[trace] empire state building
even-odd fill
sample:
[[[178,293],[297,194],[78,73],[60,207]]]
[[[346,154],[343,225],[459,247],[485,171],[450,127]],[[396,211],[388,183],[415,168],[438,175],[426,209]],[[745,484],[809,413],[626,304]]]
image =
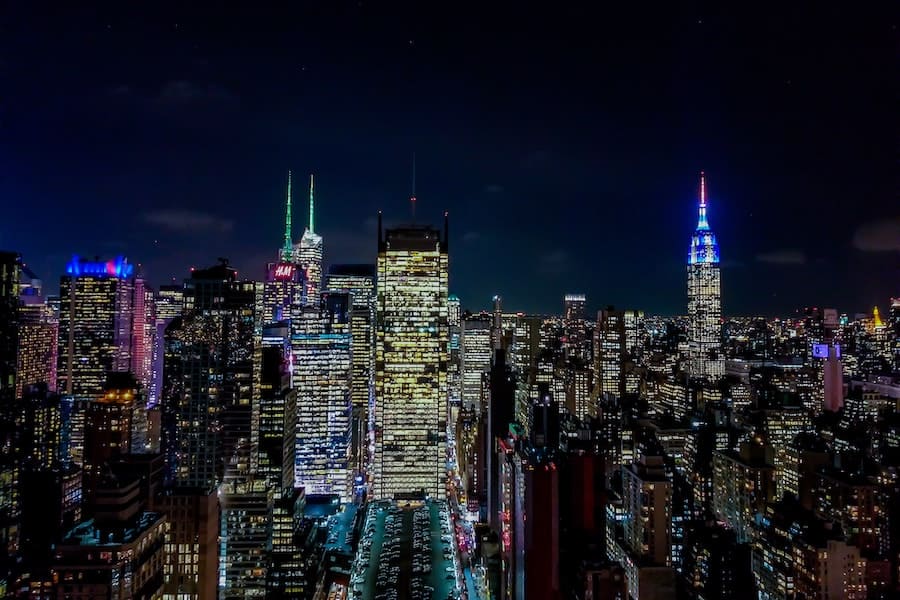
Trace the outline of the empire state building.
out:
[[[691,377],[714,381],[724,376],[724,361],[721,350],[721,282],[719,249],[715,234],[711,231],[707,218],[707,205],[705,175],[701,171],[700,178],[700,195],[697,226],[692,236],[688,258],[687,273],[689,332],[689,372]]]

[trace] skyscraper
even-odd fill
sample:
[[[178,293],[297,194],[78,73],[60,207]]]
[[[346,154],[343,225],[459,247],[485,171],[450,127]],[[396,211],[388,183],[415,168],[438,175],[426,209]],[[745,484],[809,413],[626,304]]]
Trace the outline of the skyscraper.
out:
[[[137,382],[131,373],[108,373],[103,391],[93,401],[88,403],[84,429],[84,496],[86,506],[92,507],[99,482],[107,470],[112,459],[131,450],[134,419],[136,411]]]
[[[21,258],[17,253],[9,252],[0,252],[0,401],[6,402],[13,396],[16,385],[16,371],[18,338],[19,298],[19,281]]]
[[[590,328],[592,324],[586,320],[586,294],[565,294],[564,317],[562,321],[562,331],[558,338],[563,354],[566,359],[588,360],[591,352],[591,345]]]
[[[155,296],[152,289],[140,274],[134,280],[133,314],[131,358],[131,370],[140,385],[145,392],[150,389],[153,377],[153,360],[157,337]]]
[[[4,554],[7,558],[0,557],[0,579],[6,578],[17,548],[18,525],[21,515],[19,496],[19,481],[20,469],[16,454],[16,438],[18,433],[12,408],[16,390],[16,374],[19,327],[19,281],[21,260],[19,254],[3,251],[0,255],[0,545],[8,551]]]
[[[127,371],[131,369],[132,335],[134,312],[134,294],[133,267],[123,256],[106,262],[88,261],[75,257],[67,264],[66,273],[60,280],[60,309],[58,359],[58,386],[61,393],[78,398],[90,398],[101,392],[108,371]]]
[[[368,408],[370,393],[373,385],[374,357],[376,281],[375,265],[367,264],[343,264],[331,266],[326,277],[325,287],[329,293],[349,294],[351,300],[350,321],[350,328],[353,341],[353,386],[352,395],[354,407]]]
[[[374,477],[374,494],[376,498],[422,496],[443,497],[446,468],[448,337],[448,222],[445,214],[444,234],[428,225],[411,225],[383,231],[379,221],[377,337],[376,346],[376,395]]]
[[[155,407],[160,403],[163,384],[164,360],[166,352],[166,343],[165,337],[166,329],[173,320],[181,318],[184,301],[184,290],[182,285],[166,285],[160,287],[154,298],[155,316],[155,342],[153,346],[151,362],[151,381],[148,393],[148,407]]]
[[[448,376],[448,402],[451,410],[459,410],[462,396],[461,361],[461,303],[458,296],[451,294],[448,298],[449,351]]]
[[[484,375],[490,371],[492,351],[492,319],[485,315],[474,315],[462,319],[461,349],[460,353],[461,361],[462,403],[465,408],[481,410],[482,388]]]
[[[314,206],[314,177],[311,173],[309,191],[309,223],[302,236],[299,245],[299,249],[295,252],[296,260],[305,272],[307,289],[307,302],[311,304],[318,303],[322,280],[323,244],[323,237],[315,233]]]
[[[185,280],[184,315],[180,332],[181,364],[183,383],[182,395],[177,410],[178,465],[177,476],[179,485],[209,489],[221,481],[225,462],[233,451],[236,438],[253,438],[253,414],[251,401],[255,392],[254,359],[256,349],[256,286],[254,282],[238,280],[236,271],[224,263],[207,269],[193,271],[190,278]]]
[[[293,386],[296,392],[297,404],[295,486],[304,488],[308,494],[338,494],[344,502],[350,500],[351,484],[351,388],[352,376],[351,349],[352,339],[348,321],[349,299],[347,295],[328,295],[321,308],[307,307],[292,324]],[[336,306],[330,301],[339,301]]]
[[[623,369],[626,351],[625,314],[621,311],[617,311],[612,306],[598,312],[596,328],[594,334],[594,363],[597,397],[607,394],[622,398],[625,392],[625,383]]]
[[[27,291],[20,294],[16,389],[16,398],[21,397],[25,386],[38,383],[46,383],[49,389],[56,390],[58,327],[58,320],[38,288],[31,286]]]
[[[328,293],[349,294],[351,305],[349,317],[350,322],[352,366],[352,380],[351,395],[353,407],[352,432],[352,451],[354,468],[358,471],[364,471],[367,452],[370,413],[373,407],[374,393],[375,331],[375,290],[376,270],[374,264],[344,264],[331,266],[326,277],[325,286]]]
[[[689,372],[692,377],[712,380],[716,380],[724,375],[724,359],[721,353],[721,283],[719,247],[715,235],[710,229],[707,217],[707,206],[705,176],[701,171],[700,180],[700,198],[698,210],[698,223],[691,240],[687,269],[688,276],[689,358]]]
[[[565,320],[570,321],[584,320],[586,317],[585,306],[586,308],[586,295],[581,293],[570,293],[565,295],[564,302],[564,316]]]

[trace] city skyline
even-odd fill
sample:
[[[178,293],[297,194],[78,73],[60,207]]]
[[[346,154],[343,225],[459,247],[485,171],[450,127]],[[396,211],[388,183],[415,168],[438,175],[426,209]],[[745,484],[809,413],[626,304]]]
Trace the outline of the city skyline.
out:
[[[315,248],[313,256],[318,257],[318,262],[313,271],[319,282],[307,284],[309,297],[316,297],[323,275],[330,266],[340,266],[346,264],[374,265],[375,260],[339,263],[327,260],[327,249],[323,254],[323,241],[325,237],[309,229],[314,219],[313,172],[309,177],[309,207],[306,214],[296,215],[292,205],[291,170],[287,170],[287,194],[282,196],[282,216],[283,238],[282,247],[276,252],[269,252],[267,259],[276,258],[280,261],[295,262],[300,270],[307,271],[307,259],[301,258],[304,252],[310,252],[305,248]],[[699,218],[689,251],[688,264],[693,265],[696,261],[697,233],[710,229],[707,220],[709,211],[706,186],[707,175],[702,169],[698,174],[694,212],[699,205]],[[729,298],[722,292],[719,303],[724,307],[716,311],[721,313],[721,319],[761,316],[790,318],[800,316],[805,308],[817,304],[812,301],[797,306],[790,310],[779,312],[752,311],[738,314],[727,311]],[[249,265],[244,269],[236,268],[245,262],[242,258],[235,260],[230,257],[222,257],[217,260],[224,260],[238,271],[242,280],[264,281],[269,275],[268,270],[277,263],[268,262],[262,269],[257,265]],[[178,284],[185,275],[189,275],[196,270],[215,263],[210,256],[206,261],[186,268],[186,273],[158,282],[144,272],[142,263],[127,265],[133,270],[137,265],[142,282],[146,280],[158,285]],[[560,301],[564,291],[568,297],[572,290],[561,286],[556,299],[556,306],[548,306],[547,310],[533,311],[514,304],[512,307],[521,312],[550,315],[562,314],[564,308]],[[622,305],[605,302],[603,298],[597,298],[586,295],[586,302],[591,311],[609,308],[632,308],[640,310],[646,309],[643,305]],[[890,295],[876,300],[874,306],[862,307],[858,310],[846,310],[842,307],[839,311],[850,315],[869,314],[881,305],[887,306],[894,296]],[[411,212],[408,220],[398,219],[386,221],[390,227],[393,222],[401,228],[417,222],[414,204],[419,204],[414,196],[410,196],[406,201]],[[722,261],[717,242],[713,234],[712,246],[717,269],[728,272],[740,266],[732,264],[729,270],[727,261]],[[474,314],[490,310],[490,303],[486,301],[479,305],[479,300],[468,302],[464,300],[462,307]],[[656,312],[649,310],[647,314],[656,314],[660,316],[690,316],[690,299],[686,295],[687,304],[680,310]],[[294,234],[293,250],[286,250],[292,231],[292,220],[296,221],[298,216],[302,217],[299,222],[305,225],[300,236]],[[66,265],[65,270],[70,272],[72,263],[86,260],[77,254],[72,254]],[[130,256],[118,255],[114,260],[128,263]],[[23,256],[23,264],[31,269],[28,258]],[[378,211],[376,216],[380,220],[385,220],[382,211]],[[52,293],[54,279],[51,279],[51,286],[45,293]],[[443,216],[449,219],[449,212],[445,211]],[[38,278],[46,281],[46,278],[36,274]],[[779,261],[773,261],[773,266],[777,266]],[[290,257],[286,252],[293,253]],[[102,260],[99,255],[96,260]]]
[[[325,264],[375,262],[375,214],[383,209],[388,226],[407,220],[412,154],[417,155],[419,219],[434,222],[447,209],[454,223],[450,289],[470,308],[489,308],[494,293],[525,312],[556,313],[562,293],[585,292],[593,309],[609,304],[660,314],[684,314],[683,257],[684,233],[690,230],[697,172],[706,170],[717,231],[722,240],[723,315],[790,314],[804,305],[834,306],[847,313],[867,312],[896,294],[898,220],[890,208],[894,194],[889,21],[870,14],[808,14],[791,6],[774,17],[669,7],[645,16],[620,6],[602,14],[574,7],[542,16],[479,10],[480,25],[453,14],[440,19],[413,9],[377,9],[366,5],[267,12],[244,21],[239,13],[183,9],[146,15],[118,6],[91,16],[61,7],[39,14],[29,6],[16,7],[1,46],[12,58],[1,65],[13,91],[5,101],[0,166],[0,198],[15,205],[16,223],[34,223],[52,213],[43,236],[15,224],[0,229],[0,246],[17,250],[44,281],[53,282],[73,252],[88,256],[124,254],[143,265],[152,284],[181,280],[191,266],[202,268],[227,255],[243,276],[256,278],[280,238],[286,172],[316,173],[317,232],[325,238]],[[486,259],[500,262],[490,277],[478,267]],[[237,30],[246,42],[240,53],[229,45]],[[761,31],[772,43],[757,44]]]
[[[424,3],[360,0],[271,4],[100,2],[88,11],[70,3],[11,3],[0,19],[0,307],[0,545],[0,599],[99,598],[178,600],[887,600],[900,596],[900,221],[896,197],[896,15],[877,6],[578,3]]]

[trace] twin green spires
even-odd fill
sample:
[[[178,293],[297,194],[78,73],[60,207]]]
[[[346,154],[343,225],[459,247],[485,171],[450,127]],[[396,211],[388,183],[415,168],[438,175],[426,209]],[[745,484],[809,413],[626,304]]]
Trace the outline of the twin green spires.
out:
[[[284,252],[288,253],[292,252],[293,247],[292,226],[292,202],[291,179],[291,172],[289,169],[288,173],[286,211],[285,218],[285,227],[283,247]],[[310,233],[314,233],[314,175],[310,173],[309,200],[309,224],[308,229]]]

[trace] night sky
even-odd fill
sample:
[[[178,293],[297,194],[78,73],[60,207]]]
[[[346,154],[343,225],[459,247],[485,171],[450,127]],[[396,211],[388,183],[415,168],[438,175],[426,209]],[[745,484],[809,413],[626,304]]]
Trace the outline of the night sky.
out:
[[[70,3],[8,2],[0,10],[0,248],[18,250],[53,293],[68,257],[125,254],[157,284],[183,278],[189,270],[228,256],[245,277],[258,277],[281,243],[286,171],[295,172],[295,239],[306,219],[306,179],[315,171],[318,194],[317,228],[325,240],[326,262],[375,262],[375,214],[382,208],[387,223],[410,221],[411,154],[416,153],[418,220],[440,223],[444,209],[450,212],[451,288],[471,310],[489,306],[491,295],[502,294],[508,309],[560,313],[565,292],[586,292],[592,309],[611,304],[666,314],[685,313],[685,260],[695,217],[698,171],[707,172],[711,226],[719,237],[723,262],[723,307],[726,314],[788,314],[805,305],[831,306],[853,314],[900,294],[900,204],[897,193],[896,20],[887,3],[862,14],[854,3],[741,3],[741,8],[685,3],[580,3],[591,7],[529,9],[532,3],[421,3],[421,7],[367,1],[303,3],[289,9],[200,7],[199,3],[112,2],[88,11],[63,8]]]

